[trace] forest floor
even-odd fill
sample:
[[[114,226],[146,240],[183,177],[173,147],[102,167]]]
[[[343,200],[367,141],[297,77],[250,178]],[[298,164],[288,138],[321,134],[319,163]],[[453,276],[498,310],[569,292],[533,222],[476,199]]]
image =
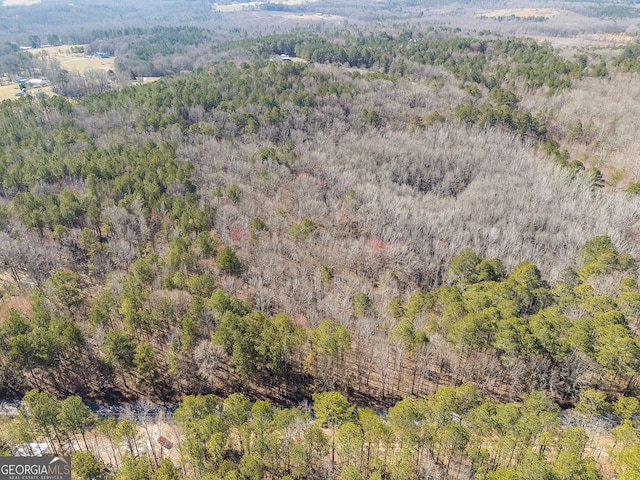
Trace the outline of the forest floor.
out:
[[[133,452],[127,452],[127,447],[123,444],[117,446],[118,453],[115,453],[111,442],[107,437],[97,434],[88,437],[88,441],[93,452],[97,452],[100,458],[110,471],[114,471],[120,463],[123,454],[128,454],[132,453],[135,458],[146,454],[150,459],[155,459],[159,464],[163,458],[169,458],[175,464],[180,464],[180,452],[177,446],[180,438],[174,422],[159,421],[144,421],[145,428],[140,428],[138,437],[134,447]],[[170,449],[165,448],[158,444],[156,438],[163,436],[171,441],[175,445]],[[119,456],[120,460],[115,460]],[[114,460],[117,462],[114,466]]]
[[[579,48],[592,47],[596,48],[611,47],[616,47],[628,44],[634,40],[634,37],[622,33],[596,34],[588,34],[587,33],[577,36],[554,36],[530,35],[530,37],[538,42],[547,42],[555,48]]]
[[[11,298],[5,299],[0,300],[0,322],[8,317],[9,310],[13,308],[18,311],[24,313],[30,313],[30,305],[28,300],[24,297],[18,297],[12,296]]]

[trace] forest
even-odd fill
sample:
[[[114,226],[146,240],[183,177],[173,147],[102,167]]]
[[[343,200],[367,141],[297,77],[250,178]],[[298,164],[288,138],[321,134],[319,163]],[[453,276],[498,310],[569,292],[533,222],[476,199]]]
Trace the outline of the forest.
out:
[[[74,479],[460,479],[503,480],[636,479],[640,461],[640,236],[640,180],[635,158],[640,55],[637,42],[561,48],[551,42],[509,34],[518,21],[527,29],[560,28],[559,17],[529,20],[477,14],[497,31],[464,28],[472,5],[442,1],[430,9],[406,1],[376,7],[349,22],[243,29],[237,26],[254,15],[343,15],[355,6],[326,3],[211,14],[213,20],[119,26],[110,20],[90,33],[79,31],[87,52],[107,52],[116,57],[115,71],[76,73],[8,41],[0,53],[0,70],[9,78],[42,74],[51,80],[51,93],[23,95],[0,103],[0,396],[5,403],[0,421],[0,454],[11,455],[41,446],[51,455],[70,454]],[[636,7],[575,4],[571,15],[588,14],[603,30],[615,17],[631,36]],[[23,38],[65,43],[65,33],[36,24]],[[452,5],[460,10],[459,27],[434,20]],[[132,82],[144,74],[162,77],[150,83]]]

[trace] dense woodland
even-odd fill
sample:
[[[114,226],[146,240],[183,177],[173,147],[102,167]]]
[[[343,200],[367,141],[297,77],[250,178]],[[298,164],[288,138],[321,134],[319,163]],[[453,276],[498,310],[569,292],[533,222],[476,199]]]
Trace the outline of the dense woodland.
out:
[[[185,397],[173,414],[173,425],[169,427],[147,404],[141,403],[117,420],[113,417],[98,420],[76,395],[59,401],[49,393],[33,390],[25,394],[19,415],[7,426],[8,436],[23,441],[40,438],[56,453],[73,446],[72,460],[75,478],[108,478],[99,457],[116,473],[115,480],[192,478],[210,479],[313,478],[368,479],[454,478],[508,479],[602,478],[591,453],[602,454],[582,428],[596,416],[608,413],[623,420],[611,430],[617,445],[608,452],[619,478],[634,478],[637,461],[637,434],[633,420],[640,410],[637,398],[622,396],[613,404],[607,402],[604,394],[596,390],[584,390],[571,418],[574,425],[564,427],[560,407],[540,392],[530,393],[518,403],[497,403],[493,400],[483,400],[478,390],[466,383],[455,388],[443,386],[435,393],[422,398],[406,398],[391,406],[384,417],[370,408],[357,408],[338,392],[315,393],[309,406],[280,408],[265,400],[251,401],[237,392],[223,399],[211,394]],[[155,441],[155,431],[159,421],[178,443],[179,452],[161,448]]]
[[[3,71],[11,76],[47,72],[57,95],[26,96],[0,103],[0,385],[3,398],[22,399],[17,415],[4,418],[0,446],[7,455],[28,442],[41,441],[54,453],[73,452],[74,477],[86,479],[200,479],[317,478],[362,479],[475,478],[487,480],[637,478],[639,459],[640,290],[638,284],[640,179],[593,159],[621,148],[632,127],[578,105],[587,88],[637,84],[640,52],[634,43],[619,49],[559,50],[542,41],[404,22],[402,15],[383,27],[305,28],[287,33],[219,31],[198,25],[107,28],[91,32],[89,50],[116,54],[116,72],[76,76],[7,42],[0,58]],[[121,417],[97,418],[88,403],[126,403]],[[131,76],[167,75],[155,83],[130,86]],[[159,433],[175,442],[171,450],[157,444]],[[624,8],[599,14],[633,16]]]

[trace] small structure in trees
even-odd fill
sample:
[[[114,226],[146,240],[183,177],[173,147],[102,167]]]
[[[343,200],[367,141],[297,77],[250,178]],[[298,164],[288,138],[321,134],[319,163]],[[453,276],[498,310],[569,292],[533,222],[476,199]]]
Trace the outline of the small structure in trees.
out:
[[[173,447],[173,443],[165,437],[164,436],[160,436],[157,438],[157,442],[163,447],[167,449],[171,449]]]

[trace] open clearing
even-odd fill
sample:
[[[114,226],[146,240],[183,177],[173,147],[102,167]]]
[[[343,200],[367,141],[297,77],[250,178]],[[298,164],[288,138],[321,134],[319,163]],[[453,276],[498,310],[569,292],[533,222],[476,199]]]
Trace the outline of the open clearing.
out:
[[[240,11],[230,12],[231,15],[238,15],[237,22],[241,20],[244,24],[259,25],[266,24],[279,26],[288,25],[296,26],[300,22],[333,22],[335,23],[344,21],[346,17],[322,13],[296,13],[275,11],[263,10],[244,10]]]
[[[527,18],[538,17],[551,18],[563,15],[575,15],[577,14],[556,8],[515,8],[513,9],[503,9],[487,11],[478,14],[482,16],[493,18],[514,16],[520,18]]]
[[[0,86],[0,100],[3,100],[15,97],[15,94],[20,92],[18,84],[14,83],[12,83],[8,85],[4,85]]]
[[[67,45],[59,46],[34,49],[28,51],[36,58],[54,58],[59,62],[60,68],[72,72],[77,72],[81,73],[93,70],[101,70],[106,71],[114,69],[115,57],[101,58],[80,53],[73,53],[71,50],[72,46]],[[14,81],[4,85],[0,85],[0,101],[11,98],[15,98],[16,93],[19,93],[19,86]],[[31,92],[36,93],[40,92],[50,94],[52,93],[50,87],[44,87],[40,88],[34,88]]]
[[[230,4],[220,3],[213,3],[212,7],[215,11],[222,12],[228,12],[248,10],[259,10],[261,6],[268,2],[262,1],[252,1],[254,2],[234,3]],[[274,1],[270,1],[271,4],[294,5],[298,5],[317,2],[320,0],[276,0]]]
[[[3,6],[28,6],[40,3],[40,0],[3,0],[2,5]]]

